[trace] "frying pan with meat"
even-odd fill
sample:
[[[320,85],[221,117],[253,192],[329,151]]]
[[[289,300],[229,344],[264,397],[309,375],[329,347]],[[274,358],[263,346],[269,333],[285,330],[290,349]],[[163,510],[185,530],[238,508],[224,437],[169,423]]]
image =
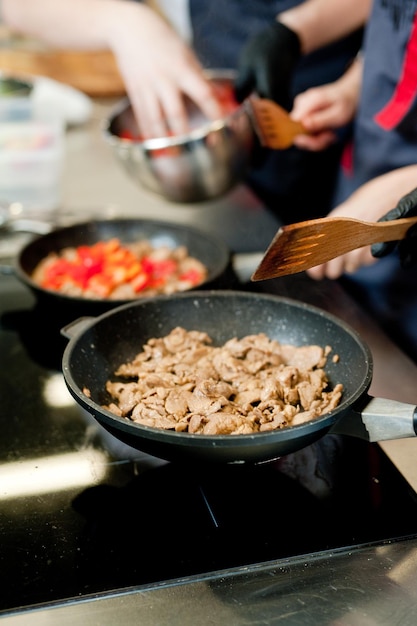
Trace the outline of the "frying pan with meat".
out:
[[[230,291],[212,290],[151,298],[120,307],[97,318],[78,320],[61,331],[69,339],[63,358],[63,374],[72,397],[107,430],[124,443],[149,454],[171,461],[187,462],[254,463],[275,459],[305,447],[330,432],[352,435],[371,441],[416,436],[416,407],[404,403],[375,398],[367,394],[372,380],[373,364],[370,350],[357,333],[342,321],[321,309],[293,300],[272,295]],[[332,353],[340,357],[338,362],[329,357],[325,369],[331,385],[342,382],[344,389],[341,401],[335,410],[306,423],[273,431],[242,435],[221,435],[211,436],[175,432],[143,426],[117,416],[102,407],[109,399],[105,394],[105,382],[112,378],[119,365],[133,358],[151,337],[164,337],[179,324],[187,330],[205,331],[211,336],[215,345],[221,345],[233,337],[241,338],[249,334],[265,333],[269,338],[297,346],[315,344],[332,347]],[[85,387],[91,394],[91,398],[84,394]]]
[[[207,279],[201,286],[209,285],[223,274],[229,262],[230,253],[226,244],[219,238],[189,226],[156,220],[142,219],[120,218],[121,219],[94,220],[57,229],[47,234],[39,236],[24,246],[17,258],[15,269],[16,276],[31,289],[40,303],[51,305],[60,305],[60,309],[68,313],[67,322],[82,314],[97,315],[130,301],[124,300],[96,299],[72,296],[43,288],[32,279],[32,273],[39,262],[52,252],[57,252],[67,247],[77,247],[81,245],[91,245],[99,241],[118,238],[123,244],[147,239],[155,247],[167,245],[173,248],[186,245],[189,255],[198,259],[205,265],[208,271]]]

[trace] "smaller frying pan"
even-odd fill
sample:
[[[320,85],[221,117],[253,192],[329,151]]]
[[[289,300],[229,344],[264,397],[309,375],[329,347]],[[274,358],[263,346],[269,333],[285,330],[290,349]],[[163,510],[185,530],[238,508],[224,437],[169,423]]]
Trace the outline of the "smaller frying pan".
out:
[[[367,393],[372,380],[373,365],[370,350],[357,333],[342,321],[318,308],[293,300],[276,296],[234,291],[211,290],[150,298],[117,308],[96,318],[79,320],[61,330],[69,340],[63,356],[63,374],[70,393],[102,426],[121,441],[137,449],[165,460],[182,462],[253,463],[275,459],[305,447],[330,432],[352,435],[371,441],[416,436],[416,407],[404,403],[374,398]],[[296,345],[329,345],[340,358],[338,362],[328,359],[326,371],[331,384],[342,383],[345,389],[341,402],[335,410],[304,424],[265,433],[209,436],[175,432],[143,426],[116,416],[101,406],[109,401],[105,393],[105,385],[120,364],[133,358],[150,338],[165,336],[178,325],[188,330],[206,331],[217,345],[221,345],[229,339],[262,332],[281,342]],[[84,387],[89,389],[91,398],[83,393]]]
[[[119,219],[94,220],[57,229],[36,238],[24,246],[17,258],[14,270],[18,278],[30,288],[40,303],[56,307],[72,316],[67,319],[73,319],[77,316],[87,314],[96,315],[131,301],[125,300],[95,299],[71,296],[42,288],[32,278],[32,273],[39,262],[52,252],[58,252],[64,248],[85,245],[91,245],[99,241],[117,238],[124,244],[141,240],[149,240],[153,246],[167,245],[172,248],[186,246],[190,255],[198,259],[207,267],[208,273],[207,279],[201,286],[209,285],[223,274],[229,262],[230,252],[226,244],[216,237],[189,226],[156,220],[127,218]]]

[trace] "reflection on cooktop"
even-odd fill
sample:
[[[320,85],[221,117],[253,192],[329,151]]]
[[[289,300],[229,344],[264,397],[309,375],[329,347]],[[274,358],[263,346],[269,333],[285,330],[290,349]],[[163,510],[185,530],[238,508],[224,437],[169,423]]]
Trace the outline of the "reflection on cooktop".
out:
[[[388,479],[389,465],[378,449],[368,445],[350,446],[350,442],[342,442],[327,479],[332,485],[324,495],[319,485],[319,496],[303,484],[303,472],[311,462],[318,474],[326,472],[316,455],[330,442],[324,438],[321,442],[293,455],[286,468],[287,459],[255,467],[227,467],[202,470],[168,464],[152,470],[134,478],[121,488],[101,486],[87,490],[74,500],[73,506],[86,520],[83,550],[79,552],[81,568],[90,580],[116,575],[120,585],[132,585],[132,573],[136,584],[192,574],[233,567],[392,537],[398,532],[406,534],[414,529],[417,504],[413,496],[408,501],[406,485],[392,476]],[[295,479],[286,474],[298,457],[301,474]]]

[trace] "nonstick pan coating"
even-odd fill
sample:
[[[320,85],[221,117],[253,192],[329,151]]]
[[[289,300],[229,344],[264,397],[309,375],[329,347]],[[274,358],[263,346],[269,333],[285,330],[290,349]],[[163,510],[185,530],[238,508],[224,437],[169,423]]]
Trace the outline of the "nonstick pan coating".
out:
[[[356,332],[335,317],[317,308],[292,300],[276,296],[241,292],[240,291],[190,292],[169,297],[164,296],[140,301],[120,307],[95,319],[81,320],[62,331],[70,339],[63,357],[63,373],[70,392],[81,406],[89,412],[111,433],[121,441],[144,452],[171,461],[238,463],[272,460],[309,445],[324,435],[340,417],[368,390],[372,377],[372,358],[369,350]],[[164,336],[177,326],[182,326],[188,330],[206,331],[213,339],[215,344],[220,345],[231,338],[264,332],[272,339],[295,345],[329,345],[340,358],[338,363],[329,358],[326,371],[332,384],[341,383],[345,386],[342,401],[335,411],[305,424],[266,433],[208,436],[174,432],[142,426],[119,417],[100,407],[108,401],[104,392],[106,380],[113,378],[117,366],[132,358],[150,338]],[[91,398],[83,393],[84,387],[90,390]]]
[[[207,267],[208,275],[204,285],[209,285],[223,274],[229,262],[230,252],[226,244],[219,238],[188,226],[157,220],[122,218],[114,219],[90,221],[58,229],[34,239],[21,250],[16,263],[16,274],[35,294],[40,301],[49,305],[61,305],[61,309],[75,311],[80,315],[88,314],[97,315],[128,302],[127,300],[92,299],[70,296],[44,289],[32,280],[31,275],[39,262],[52,252],[58,252],[66,247],[76,247],[80,245],[91,245],[99,241],[117,238],[123,243],[148,240],[155,246],[167,245],[171,247],[186,246],[190,255],[200,260]]]

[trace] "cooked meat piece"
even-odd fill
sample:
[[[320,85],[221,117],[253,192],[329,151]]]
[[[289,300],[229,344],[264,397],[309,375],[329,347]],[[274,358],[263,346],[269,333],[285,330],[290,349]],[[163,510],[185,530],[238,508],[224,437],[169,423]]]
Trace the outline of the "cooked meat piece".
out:
[[[207,395],[203,393],[196,387],[193,392],[190,396],[188,405],[191,413],[195,413],[210,414],[220,410],[222,406],[227,405],[227,399],[223,396],[213,396]]]
[[[163,342],[169,352],[174,353],[184,350],[195,349],[196,345],[197,345],[201,348],[200,344],[210,344],[211,340],[207,333],[196,331],[190,331],[188,332],[184,329],[180,327],[176,327],[173,331],[163,339]],[[152,345],[152,339],[149,343]]]
[[[228,382],[232,382],[242,375],[247,374],[247,370],[243,359],[236,358],[229,354],[226,349],[218,349],[213,354],[213,364],[220,378]]]
[[[272,414],[272,420],[262,423],[260,427],[260,431],[262,432],[279,429],[284,427],[288,425],[289,421],[285,417],[282,412],[277,411]]]
[[[272,362],[277,365],[283,362],[283,359],[281,355],[281,346],[277,341],[269,339],[265,334],[261,333],[256,335],[249,335],[239,340],[234,338],[225,343],[225,349],[238,358],[244,357],[248,351],[254,348],[266,355],[270,355]]]
[[[276,374],[278,380],[284,388],[292,388],[298,381],[300,377],[300,371],[294,366],[285,365],[284,367],[278,369]]]
[[[235,402],[241,406],[258,404],[261,399],[262,390],[258,385],[257,387],[249,390],[243,391],[236,393],[235,398]]]
[[[118,382],[114,383],[108,381],[106,385],[106,391],[110,394],[113,399],[117,400],[117,404],[122,415],[129,415],[142,397],[143,389],[141,392],[139,384],[134,382],[128,383],[122,383]]]
[[[202,433],[204,428],[204,424],[207,422],[207,418],[205,416],[198,414],[191,414],[188,423],[188,427],[187,429],[189,433],[195,434]]]
[[[339,404],[344,388],[340,383],[331,389],[324,369],[331,347],[282,345],[262,334],[230,339],[222,346],[213,346],[208,333],[176,327],[166,337],[150,339],[132,361],[120,366],[114,374],[126,378],[126,382],[107,382],[106,389],[112,399],[106,408],[115,413],[142,424],[159,428],[209,435],[253,433],[281,428],[313,419],[333,409]]]
[[[209,418],[203,428],[202,432],[204,435],[235,434],[251,434],[253,431],[253,427],[251,423],[242,416],[228,413],[219,413],[210,414]]]
[[[310,370],[317,367],[323,367],[325,363],[325,356],[324,349],[318,345],[314,345],[298,347],[290,345],[282,345],[282,353],[285,363],[293,366],[300,370]]]
[[[300,403],[303,409],[303,410],[307,411],[315,400],[320,397],[321,393],[321,388],[319,389],[306,381],[302,381],[297,385],[297,389]]]
[[[176,424],[176,420],[167,416],[160,415],[157,411],[143,407],[139,410],[132,416],[133,421],[140,424],[156,428],[160,428],[169,430],[171,429],[175,429]]]
[[[178,419],[183,417],[187,414],[189,407],[189,400],[192,395],[191,391],[174,388],[169,393],[166,399],[165,406],[167,413],[173,415]]]

